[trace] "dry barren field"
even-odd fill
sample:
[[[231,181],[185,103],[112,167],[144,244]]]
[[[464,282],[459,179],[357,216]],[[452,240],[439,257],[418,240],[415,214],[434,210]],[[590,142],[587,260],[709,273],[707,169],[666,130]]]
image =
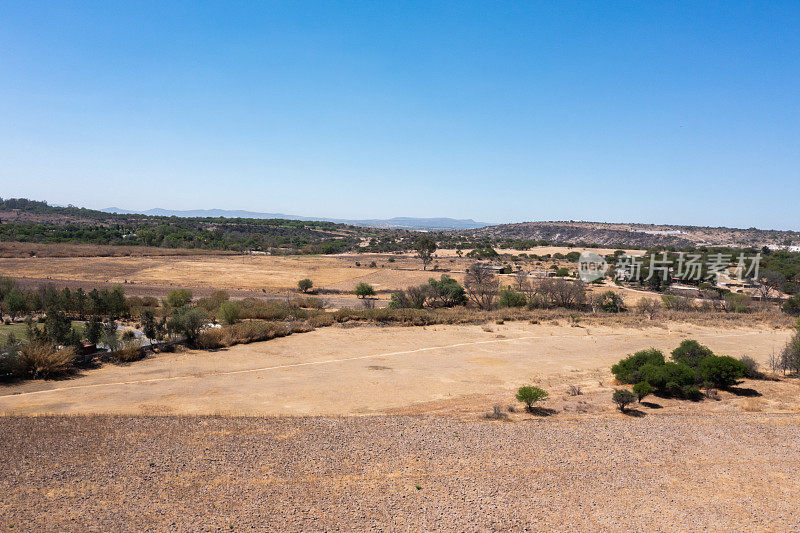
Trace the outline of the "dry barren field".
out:
[[[482,326],[390,327],[330,327],[278,339],[211,352],[190,351],[155,356],[130,365],[107,365],[68,380],[21,383],[0,388],[0,489],[0,529],[57,531],[416,530],[469,531],[501,530],[616,531],[621,529],[669,531],[788,531],[800,528],[796,496],[800,487],[800,385],[796,380],[746,381],[716,401],[693,402],[656,398],[623,415],[610,404],[610,364],[631,351],[650,346],[671,350],[682,338],[696,338],[720,354],[750,355],[762,362],[787,339],[788,331],[763,327],[720,330],[681,323],[643,329],[600,326],[576,327],[523,323]],[[482,415],[494,404],[513,405],[513,390],[522,383],[536,383],[552,395],[534,415],[517,409],[505,421],[486,420]],[[581,385],[582,395],[567,395],[568,384]]]
[[[749,355],[764,364],[771,352],[780,350],[789,335],[789,331],[764,328],[719,329],[683,324],[638,329],[606,326],[576,326],[514,322],[488,326],[370,327],[330,327],[265,342],[234,346],[217,351],[190,351],[155,356],[130,365],[108,365],[84,372],[79,377],[58,381],[34,381],[0,387],[0,414],[74,414],[78,413],[274,415],[344,415],[390,413],[483,412],[495,402],[511,403],[515,389],[531,382],[551,390],[564,390],[570,383],[610,397],[611,385],[610,366],[626,354],[653,346],[670,352],[683,338],[695,338],[718,353],[736,356]],[[608,398],[590,409],[612,409]]]

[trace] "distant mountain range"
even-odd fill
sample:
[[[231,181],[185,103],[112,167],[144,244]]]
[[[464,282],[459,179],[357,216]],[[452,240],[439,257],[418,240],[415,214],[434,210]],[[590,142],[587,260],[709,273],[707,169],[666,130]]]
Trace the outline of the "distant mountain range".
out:
[[[477,222],[471,219],[397,217],[386,219],[364,219],[358,220],[299,216],[279,213],[266,213],[241,210],[208,209],[190,210],[171,210],[159,208],[138,211],[127,210],[116,207],[109,207],[100,210],[107,213],[126,214],[140,214],[154,216],[196,217],[201,218],[210,217],[266,219],[280,219],[314,221],[325,221],[365,227],[418,230],[456,230],[475,229],[488,226],[488,223]]]

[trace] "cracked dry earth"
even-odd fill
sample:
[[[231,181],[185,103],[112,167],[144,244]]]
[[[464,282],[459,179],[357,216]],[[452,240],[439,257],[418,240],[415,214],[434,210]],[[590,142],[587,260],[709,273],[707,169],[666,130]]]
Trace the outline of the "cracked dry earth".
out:
[[[784,531],[800,529],[800,475],[800,418],[795,414],[738,413],[566,419],[532,417],[512,422],[477,421],[435,416],[390,416],[323,418],[124,417],[106,416],[0,418],[0,527],[4,530],[70,531],[391,530],[650,530],[687,531],[710,530]]]

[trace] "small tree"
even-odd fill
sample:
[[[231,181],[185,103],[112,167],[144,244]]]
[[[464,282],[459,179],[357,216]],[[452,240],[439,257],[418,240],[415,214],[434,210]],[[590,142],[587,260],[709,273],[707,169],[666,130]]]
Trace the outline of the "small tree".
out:
[[[426,270],[428,265],[433,260],[433,255],[437,249],[436,241],[431,236],[423,236],[417,240],[414,246],[417,256],[423,263],[423,270]]]
[[[363,298],[369,296],[374,296],[375,292],[374,288],[370,285],[364,282],[360,282],[355,288],[355,292],[358,298]]]
[[[613,394],[612,399],[617,405],[621,412],[625,412],[628,405],[633,404],[636,400],[636,395],[632,392],[626,389],[615,389]]]
[[[204,326],[208,318],[201,309],[195,308],[183,307],[178,310],[169,321],[168,328],[176,333],[184,335],[189,344],[194,344],[200,331]]]
[[[517,400],[525,404],[528,411],[533,412],[533,404],[539,401],[546,399],[549,395],[547,392],[540,388],[528,385],[520,387],[516,395]]]
[[[183,307],[191,303],[193,296],[191,291],[187,289],[176,289],[167,294],[166,303],[168,307],[175,309]]]
[[[226,325],[231,325],[235,324],[239,320],[241,313],[241,309],[237,303],[227,301],[221,304],[219,308],[219,313],[222,320]]]
[[[159,329],[153,312],[149,310],[145,310],[141,316],[142,331],[145,337],[147,338],[152,342],[156,340],[159,336]]]
[[[308,278],[307,278],[300,280],[298,283],[298,288],[299,288],[301,292],[306,293],[313,287],[313,281]]]
[[[638,383],[633,386],[633,391],[636,395],[640,403],[647,396],[653,393],[653,389],[651,385],[647,382],[643,381]]]
[[[2,303],[3,310],[11,317],[12,321],[18,316],[24,314],[28,309],[27,302],[23,294],[18,289],[12,289],[5,297]]]
[[[84,327],[84,335],[88,342],[95,345],[99,342],[103,334],[103,325],[97,317],[92,315]]]

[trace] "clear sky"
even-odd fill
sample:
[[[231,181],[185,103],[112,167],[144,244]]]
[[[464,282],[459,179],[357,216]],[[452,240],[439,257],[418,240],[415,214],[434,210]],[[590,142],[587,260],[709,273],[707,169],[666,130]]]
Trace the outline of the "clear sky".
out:
[[[800,2],[376,2],[12,2],[0,0],[0,195],[99,208],[223,208],[335,217],[447,216],[491,222],[570,219],[800,229]]]

